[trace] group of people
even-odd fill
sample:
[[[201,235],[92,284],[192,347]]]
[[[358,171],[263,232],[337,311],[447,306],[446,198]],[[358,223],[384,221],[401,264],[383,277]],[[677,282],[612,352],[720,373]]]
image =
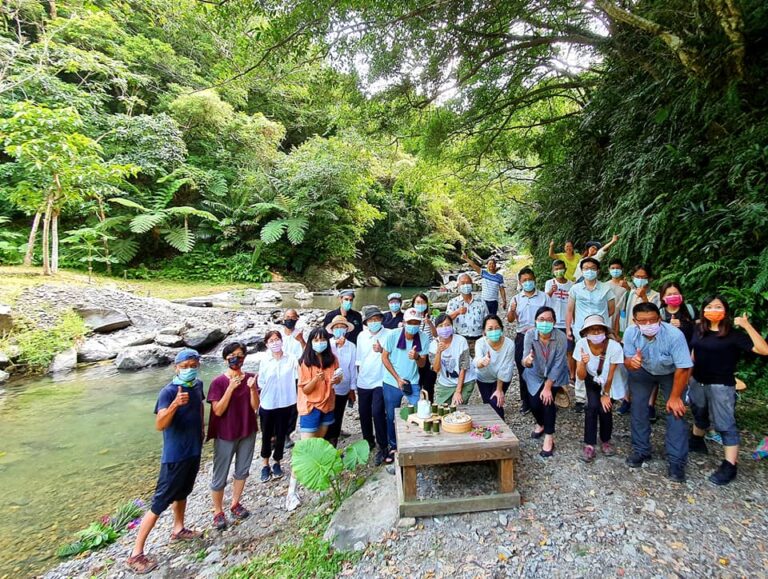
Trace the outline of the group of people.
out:
[[[423,389],[434,403],[468,404],[476,387],[483,403],[490,405],[503,421],[507,392],[516,369],[519,381],[520,413],[533,415],[532,439],[543,439],[540,455],[544,460],[555,455],[556,399],[572,384],[576,392],[576,410],[584,413],[583,462],[594,462],[598,449],[605,457],[617,454],[612,442],[614,402],[630,416],[632,451],[625,462],[635,469],[651,458],[650,436],[658,390],[666,400],[666,449],[669,479],[684,482],[688,452],[707,452],[705,437],[712,429],[721,436],[725,458],[709,480],[718,485],[727,484],[736,477],[739,437],[734,415],[736,366],[743,351],[768,356],[768,344],[743,315],[735,318],[723,296],[708,296],[697,311],[685,301],[679,283],[666,282],[658,292],[651,289],[652,271],[646,264],[633,267],[628,281],[622,261],[605,257],[616,236],[605,246],[591,241],[584,255],[577,255],[569,241],[560,255],[550,246],[552,273],[540,290],[535,272],[526,266],[517,273],[517,292],[507,301],[504,279],[491,259],[484,268],[465,255],[467,262],[480,275],[481,293],[477,298],[471,275],[462,272],[457,279],[458,295],[449,301],[444,313],[431,312],[428,296],[418,292],[405,309],[401,293],[389,294],[387,312],[374,305],[354,310],[354,290],[340,291],[338,308],[329,312],[319,327],[301,329],[297,310],[286,310],[280,327],[267,331],[256,374],[243,370],[248,351],[244,344],[228,343],[222,351],[228,369],[212,381],[206,398],[211,408],[207,434],[214,450],[211,490],[214,528],[223,529],[229,524],[222,504],[228,472],[235,461],[229,517],[240,520],[250,514],[240,502],[253,458],[259,421],[261,425],[262,482],[284,475],[280,464],[297,424],[301,438],[322,437],[337,446],[346,410],[357,402],[362,436],[373,450],[375,465],[394,462],[396,450],[395,415],[404,400],[415,405]],[[156,425],[164,437],[161,469],[152,506],[142,521],[128,565],[139,574],[153,569],[157,562],[144,554],[145,540],[162,512],[172,505],[174,516],[172,540],[192,540],[200,534],[184,527],[184,509],[198,472],[205,433],[203,384],[197,377],[200,355],[186,348],[177,355],[173,380],[161,390],[156,407]],[[299,505],[295,478],[290,479],[287,508]],[[500,312],[517,329],[514,339],[507,336]],[[685,421],[686,405],[691,407],[694,419],[692,432]],[[600,281],[602,263],[608,264],[608,281]]]

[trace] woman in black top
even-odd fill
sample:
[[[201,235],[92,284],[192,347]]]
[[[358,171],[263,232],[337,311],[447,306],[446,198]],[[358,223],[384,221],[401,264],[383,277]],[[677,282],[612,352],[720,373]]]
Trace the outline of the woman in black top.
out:
[[[744,351],[764,356],[768,355],[768,343],[750,323],[746,315],[733,319],[727,300],[720,296],[712,296],[704,301],[701,318],[697,324],[691,340],[694,360],[693,379],[689,388],[689,394],[695,421],[689,447],[691,451],[707,453],[704,435],[711,422],[722,437],[725,457],[717,471],[710,476],[708,480],[717,485],[725,485],[736,477],[738,453],[740,438],[734,415],[735,397],[735,374],[737,362]],[[745,333],[735,328],[744,328]]]
[[[659,291],[662,304],[661,310],[662,321],[669,323],[682,331],[690,347],[693,335],[696,318],[695,312],[692,306],[685,302],[679,283],[671,281],[663,284]]]

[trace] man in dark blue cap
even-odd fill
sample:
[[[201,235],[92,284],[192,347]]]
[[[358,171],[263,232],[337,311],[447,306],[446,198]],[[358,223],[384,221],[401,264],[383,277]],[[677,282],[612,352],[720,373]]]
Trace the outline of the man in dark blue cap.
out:
[[[338,297],[340,302],[340,307],[327,313],[323,321],[323,326],[330,325],[334,318],[339,315],[343,317],[354,326],[354,330],[348,332],[345,337],[356,345],[358,336],[363,327],[362,317],[360,313],[352,309],[355,293],[352,289],[340,290]]]
[[[382,325],[386,329],[397,329],[403,324],[403,312],[401,311],[402,301],[402,297],[400,293],[394,292],[387,296],[389,311],[384,314]]]
[[[163,444],[160,472],[155,493],[150,508],[144,516],[140,525],[133,551],[127,562],[128,567],[137,574],[144,574],[157,567],[157,560],[144,554],[144,546],[147,538],[160,516],[169,506],[173,507],[174,522],[171,541],[186,541],[199,538],[202,533],[185,528],[184,521],[187,498],[192,491],[199,468],[204,435],[204,401],[203,383],[198,377],[200,354],[194,349],[182,349],[175,358],[175,374],[172,381],[160,391],[155,409],[157,430],[163,431]]]

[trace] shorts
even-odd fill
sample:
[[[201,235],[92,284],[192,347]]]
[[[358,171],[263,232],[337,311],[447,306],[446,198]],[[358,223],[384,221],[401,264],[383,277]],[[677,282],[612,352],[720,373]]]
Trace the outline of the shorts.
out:
[[[456,390],[456,386],[443,386],[437,381],[434,396],[434,401],[438,404],[451,404]],[[468,404],[475,387],[475,380],[464,383],[461,391],[463,402],[463,404]]]
[[[314,408],[308,415],[299,415],[299,430],[303,433],[315,433],[323,426],[327,427],[335,422],[334,412],[332,411],[325,413],[316,408]]]
[[[256,432],[248,436],[234,441],[223,440],[218,438],[214,439],[214,448],[213,469],[211,478],[210,489],[214,491],[222,491],[225,487],[230,467],[233,458],[235,459],[234,480],[244,480],[248,478],[251,464],[253,458],[256,439]]]
[[[720,384],[702,384],[691,378],[688,394],[695,425],[702,430],[707,430],[712,426],[721,436],[724,446],[735,446],[740,444],[740,435],[735,418],[735,386]]]
[[[175,501],[185,500],[191,494],[200,466],[200,456],[176,462],[162,463],[155,492],[151,504],[151,511],[156,515],[160,515]]]

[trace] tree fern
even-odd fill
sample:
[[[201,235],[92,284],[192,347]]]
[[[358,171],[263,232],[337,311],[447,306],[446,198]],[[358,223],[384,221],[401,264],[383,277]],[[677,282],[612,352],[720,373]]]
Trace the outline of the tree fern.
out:
[[[186,228],[182,227],[176,228],[166,228],[161,230],[161,234],[167,243],[182,253],[186,253],[190,251],[194,248],[195,240],[194,234]]]
[[[269,222],[262,227],[260,236],[262,241],[267,244],[271,244],[276,242],[281,238],[287,227],[287,222],[283,219],[277,219]]]
[[[303,217],[298,217],[286,220],[287,231],[286,231],[288,239],[292,245],[298,245],[303,242],[306,230],[309,225],[308,219]]]
[[[130,226],[131,231],[135,233],[146,233],[162,223],[167,219],[167,214],[163,212],[158,212],[154,213],[146,213],[135,216],[131,221]]]

